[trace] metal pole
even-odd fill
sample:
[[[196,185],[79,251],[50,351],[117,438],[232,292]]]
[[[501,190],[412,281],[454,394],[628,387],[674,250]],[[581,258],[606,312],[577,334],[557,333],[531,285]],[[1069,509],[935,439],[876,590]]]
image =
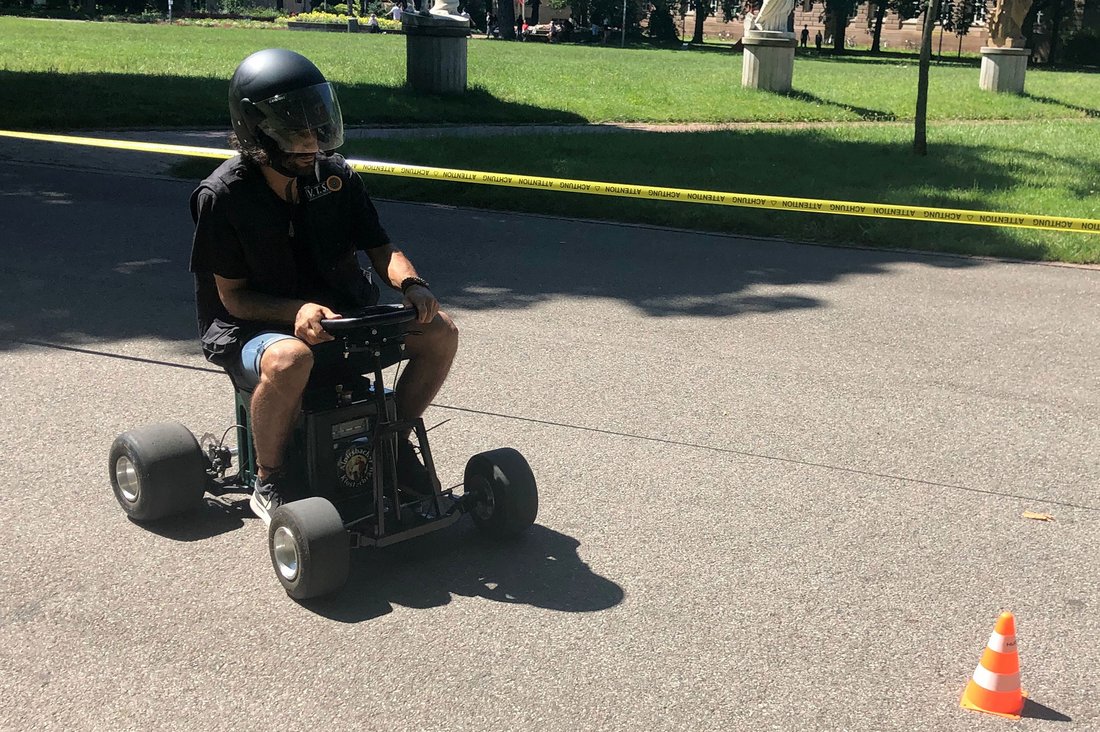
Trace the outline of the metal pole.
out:
[[[626,0],[623,0],[622,22],[621,29],[621,48],[625,48],[625,38],[626,16],[626,12],[627,4]]]

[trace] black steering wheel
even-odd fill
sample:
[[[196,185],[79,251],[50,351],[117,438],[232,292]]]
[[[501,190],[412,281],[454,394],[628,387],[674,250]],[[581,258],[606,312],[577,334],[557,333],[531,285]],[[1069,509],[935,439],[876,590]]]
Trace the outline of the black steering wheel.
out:
[[[360,331],[375,330],[379,328],[401,324],[413,321],[417,318],[417,312],[415,308],[398,305],[377,305],[358,310],[346,317],[331,319],[323,319],[319,322],[325,330],[333,335],[342,334],[350,334]]]

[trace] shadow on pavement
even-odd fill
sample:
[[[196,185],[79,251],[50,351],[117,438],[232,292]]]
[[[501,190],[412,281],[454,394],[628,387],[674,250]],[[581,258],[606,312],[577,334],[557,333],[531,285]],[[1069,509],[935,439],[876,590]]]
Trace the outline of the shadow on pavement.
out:
[[[1020,715],[1024,718],[1029,718],[1060,722],[1071,722],[1072,718],[1053,709],[1037,702],[1030,698],[1026,698],[1024,707]]]
[[[448,604],[453,596],[478,597],[503,603],[522,604],[565,612],[597,612],[620,604],[625,594],[619,585],[593,571],[578,555],[579,540],[536,524],[514,541],[496,542],[482,536],[466,521],[459,527],[381,549],[366,549],[353,553],[351,573],[344,589],[335,596],[301,603],[307,609],[334,620],[347,623],[363,622],[391,612],[395,604],[410,608],[431,608]]]
[[[249,508],[248,500],[233,500],[226,498],[216,498],[206,495],[202,506],[194,511],[158,521],[145,523],[131,520],[134,525],[146,531],[171,540],[182,542],[200,541],[243,528],[248,521],[258,520]]]
[[[383,223],[431,281],[445,307],[521,309],[552,299],[618,299],[652,316],[731,317],[746,314],[821,307],[820,291],[805,288],[860,275],[884,274],[900,261],[955,268],[981,266],[980,260],[920,256],[903,252],[840,250],[641,227],[605,226],[533,217],[503,217],[490,211],[460,211],[382,202]],[[0,264],[0,292],[20,307],[0,311],[0,351],[23,348],[30,342],[95,351],[121,350],[105,344],[152,338],[160,343],[155,354],[144,346],[139,356],[166,361],[198,357],[193,285],[188,269],[192,227],[186,202],[194,183],[71,171],[11,163],[0,169],[0,218],[6,222],[5,238],[21,253]]]

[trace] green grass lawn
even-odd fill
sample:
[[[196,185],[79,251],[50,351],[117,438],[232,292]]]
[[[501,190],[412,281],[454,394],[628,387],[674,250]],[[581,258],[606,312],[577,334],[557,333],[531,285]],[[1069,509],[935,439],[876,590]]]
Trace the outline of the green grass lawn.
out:
[[[311,57],[338,86],[348,123],[469,122],[700,121],[829,121],[910,119],[913,115],[917,69],[915,59],[825,58],[812,54],[796,60],[793,94],[779,95],[740,88],[741,56],[735,53],[510,43],[471,39],[469,49],[469,77],[474,90],[460,99],[428,98],[406,92],[404,85],[404,40],[402,36],[50,21],[0,17],[0,128],[67,129],[124,126],[215,126],[224,124],[227,81],[237,63],[252,51],[273,46],[291,48]],[[1100,116],[1100,74],[1028,71],[1026,97],[980,92],[976,65],[951,62],[933,68],[929,111],[930,119],[1046,119]]]
[[[445,145],[403,140],[352,141],[342,151],[351,158],[556,177],[798,197],[983,210],[1100,219],[1100,124],[1096,121],[1041,121],[988,126],[946,123],[930,127],[931,155],[919,159],[910,153],[911,129],[895,125],[668,134],[635,132],[598,135],[504,136],[459,140]],[[650,224],[810,241],[1072,262],[1100,263],[1100,235],[757,210],[427,181],[378,175],[365,176],[375,196]],[[198,180],[216,165],[217,161],[191,160],[178,166],[178,174]]]
[[[712,48],[708,52],[470,41],[469,78],[476,87],[459,99],[419,96],[404,89],[404,37],[176,26],[37,21],[0,17],[0,127],[45,130],[156,126],[226,126],[226,83],[239,60],[257,49],[276,46],[296,49],[314,60],[338,86],[348,123],[700,121],[836,122],[814,129],[750,129],[717,133],[647,133],[543,135],[467,138],[448,144],[402,141],[348,143],[348,156],[427,165],[749,193],[1053,215],[1100,219],[1100,74],[1029,70],[1025,97],[980,92],[975,62],[945,63],[932,69],[930,156],[911,155],[911,124],[849,125],[852,121],[912,119],[917,71],[915,60],[894,55],[882,58],[805,55],[796,60],[794,93],[784,96],[740,88],[741,56]],[[370,186],[382,196],[808,240],[1081,262],[1100,262],[1100,236],[687,205],[369,176]],[[212,167],[210,160],[181,164],[180,174],[199,178]]]

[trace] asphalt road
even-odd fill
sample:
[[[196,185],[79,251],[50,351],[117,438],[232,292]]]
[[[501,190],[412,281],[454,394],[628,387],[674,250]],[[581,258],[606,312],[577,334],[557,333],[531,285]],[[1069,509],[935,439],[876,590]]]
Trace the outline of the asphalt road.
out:
[[[517,447],[532,463],[543,499],[537,524],[521,542],[501,546],[481,537],[468,521],[416,542],[355,553],[349,586],[333,599],[298,605],[284,594],[269,565],[264,528],[238,496],[165,524],[145,528],[126,519],[110,493],[105,456],[116,434],[144,423],[177,419],[199,434],[231,424],[229,380],[207,368],[195,349],[185,182],[9,162],[0,167],[0,353],[3,438],[0,526],[0,728],[11,730],[939,730],[1005,730],[1010,722],[958,709],[959,697],[1002,609],[1016,612],[1028,716],[1013,729],[1100,729],[1100,571],[1100,430],[1100,271],[786,243],[387,202],[379,210],[461,327],[462,346],[452,377],[427,416],[437,460],[445,484],[457,483],[469,455],[501,444]],[[1052,514],[1052,522],[1022,518],[1024,510]]]

